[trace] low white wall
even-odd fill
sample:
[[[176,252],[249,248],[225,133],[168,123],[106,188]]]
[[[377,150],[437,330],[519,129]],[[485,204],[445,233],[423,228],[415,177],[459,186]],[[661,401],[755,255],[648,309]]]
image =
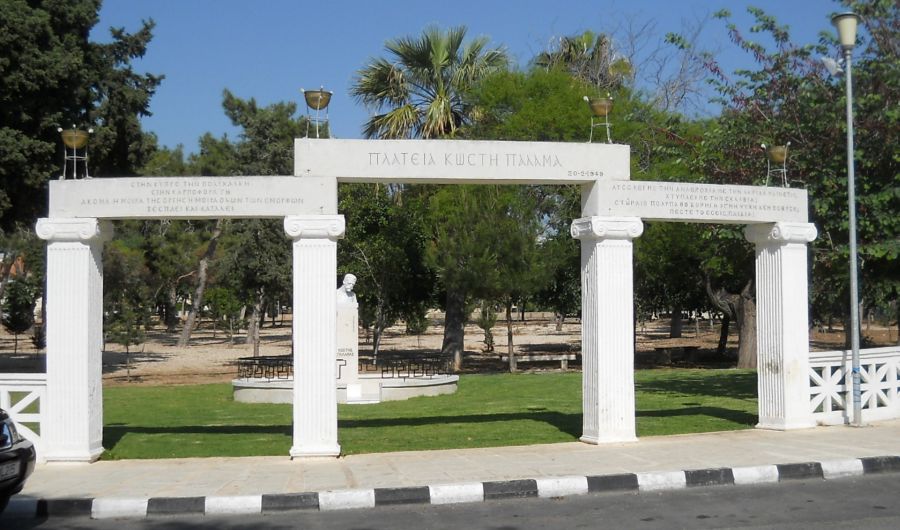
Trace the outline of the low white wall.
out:
[[[46,395],[47,391],[46,374],[40,373],[27,373],[23,374],[7,373],[0,373],[0,408],[4,409],[14,421],[19,432],[34,443],[38,461],[43,461],[43,441],[40,435],[42,431],[44,418],[43,412],[46,405]],[[30,409],[37,412],[24,412]]]
[[[810,406],[817,423],[825,425],[836,425],[848,423],[853,419],[852,386],[851,370],[852,366],[852,351],[810,352]],[[873,421],[900,418],[900,346],[860,350],[861,397],[863,421]]]

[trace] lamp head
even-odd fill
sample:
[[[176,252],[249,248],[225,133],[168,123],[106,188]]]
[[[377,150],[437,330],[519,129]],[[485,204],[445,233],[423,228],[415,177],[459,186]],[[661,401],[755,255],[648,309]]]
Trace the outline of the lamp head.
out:
[[[325,90],[324,87],[320,87],[320,89],[307,91],[301,88],[301,92],[303,93],[305,101],[309,108],[316,110],[322,110],[328,107],[331,98],[333,94],[333,92]]]
[[[832,17],[832,23],[838,31],[839,39],[841,45],[844,50],[851,50],[855,47],[856,41],[857,29],[860,17],[856,14],[852,12],[848,12],[838,14]]]

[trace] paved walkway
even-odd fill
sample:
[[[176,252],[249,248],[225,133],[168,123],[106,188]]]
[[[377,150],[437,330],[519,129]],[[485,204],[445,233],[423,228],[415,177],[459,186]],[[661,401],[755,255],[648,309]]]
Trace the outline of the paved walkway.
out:
[[[577,442],[546,445],[357,455],[342,458],[292,461],[287,457],[206,458],[155,460],[102,461],[91,464],[39,464],[19,499],[60,499],[247,496],[378,488],[405,488],[444,484],[635,473],[664,473],[670,471],[746,467],[809,462],[843,461],[868,457],[900,455],[900,421],[886,421],[862,428],[839,426],[784,432],[758,430],[642,438],[638,442],[595,446]]]

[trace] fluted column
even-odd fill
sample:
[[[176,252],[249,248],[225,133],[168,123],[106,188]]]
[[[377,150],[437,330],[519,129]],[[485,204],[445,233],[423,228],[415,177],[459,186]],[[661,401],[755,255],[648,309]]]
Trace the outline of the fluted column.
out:
[[[345,218],[340,215],[287,216],[284,221],[285,232],[293,239],[293,341],[294,347],[293,444],[290,450],[290,457],[338,456],[340,452],[337,436],[336,359],[336,262],[337,240],[343,236],[345,229]]]
[[[807,223],[780,223],[752,225],[745,227],[745,238],[756,245],[756,284],[759,427],[782,430],[811,427],[815,425],[810,407],[808,319],[807,244],[817,237],[815,225]]]
[[[103,415],[102,388],[103,285],[102,246],[112,233],[110,224],[91,218],[43,218],[38,220],[36,230],[39,237],[47,241],[46,334],[47,341],[46,368],[47,377],[46,416],[41,432],[48,462],[92,462],[102,453]]]
[[[570,234],[581,241],[582,330],[583,403],[583,430],[582,441],[594,444],[635,440],[634,344],[633,339],[633,257],[632,240],[642,234],[643,224],[639,218],[586,217],[573,221]]]

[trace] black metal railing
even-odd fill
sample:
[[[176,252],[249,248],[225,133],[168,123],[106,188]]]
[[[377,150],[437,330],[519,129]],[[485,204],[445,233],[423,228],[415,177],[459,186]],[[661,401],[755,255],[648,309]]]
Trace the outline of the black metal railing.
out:
[[[438,355],[417,355],[413,356],[403,355],[380,354],[377,359],[359,357],[359,374],[380,374],[381,378],[422,378],[450,374],[452,370],[452,363],[450,357]]]
[[[289,379],[293,377],[293,355],[280,355],[276,356],[245,357],[237,359],[238,373],[238,378],[245,379],[257,378],[266,379]]]
[[[441,355],[417,355],[382,353],[376,359],[369,357],[360,357],[358,364],[360,375],[367,374],[379,374],[382,379],[397,378],[423,378],[452,373],[452,362],[450,357]],[[291,379],[293,375],[293,355],[280,355],[276,356],[245,357],[237,359],[238,379]]]

